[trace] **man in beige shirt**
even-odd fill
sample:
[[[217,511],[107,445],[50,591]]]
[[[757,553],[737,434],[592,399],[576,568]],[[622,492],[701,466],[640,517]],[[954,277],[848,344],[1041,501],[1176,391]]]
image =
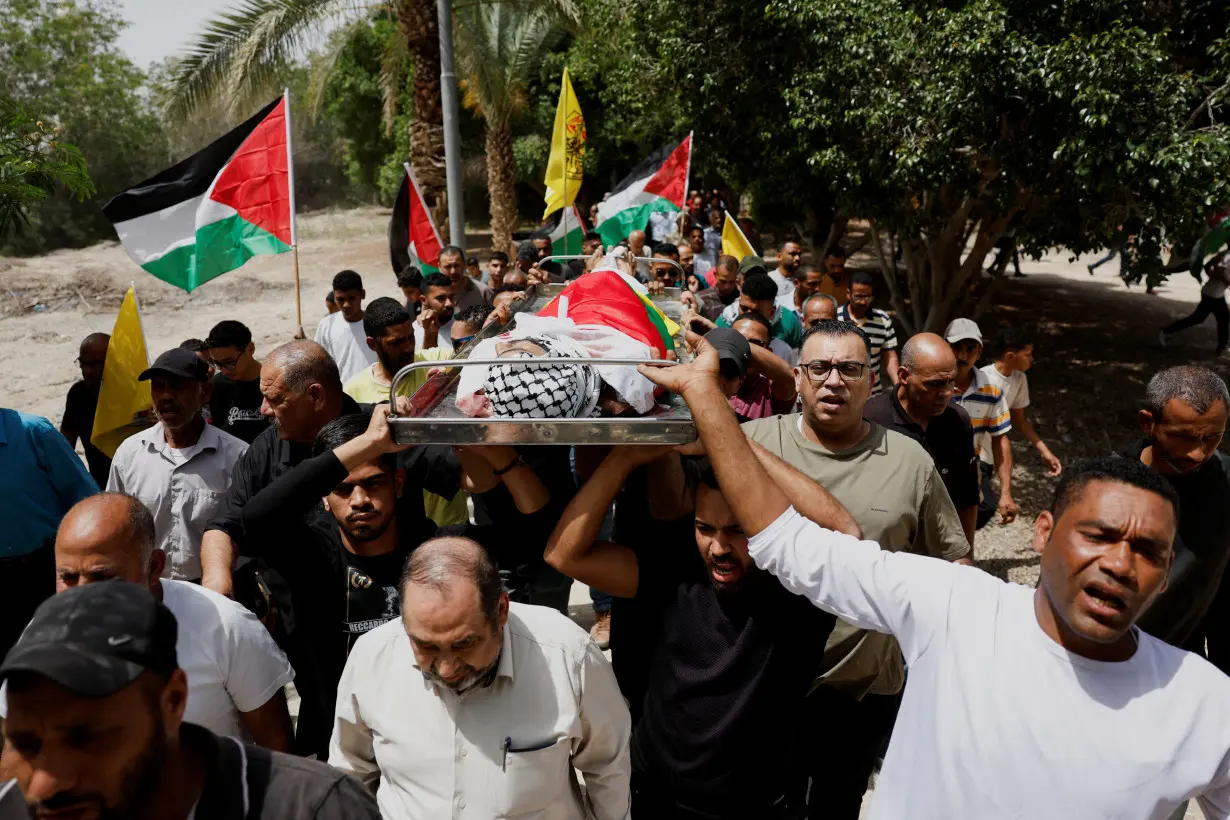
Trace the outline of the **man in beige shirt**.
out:
[[[803,412],[752,421],[743,426],[747,436],[825,488],[854,516],[866,539],[889,551],[908,551],[954,561],[964,559],[970,548],[957,513],[930,456],[917,442],[862,418],[875,375],[870,366],[870,351],[866,335],[853,323],[825,319],[812,326],[804,336],[796,378]],[[813,743],[807,765],[812,794],[824,795],[823,805],[811,807],[811,816],[855,820],[877,755],[891,732],[904,680],[904,666],[898,644],[888,635],[855,628],[839,619],[826,645],[819,686],[804,709],[805,735],[840,739]]]
[[[582,629],[552,609],[509,603],[495,566],[481,546],[466,538],[439,538],[426,542],[412,554],[403,577],[402,616],[361,636],[350,653],[339,688],[329,762],[374,788],[384,820],[515,817],[540,820],[621,820],[628,816],[630,795],[630,716],[608,662]],[[584,777],[584,791],[577,783],[574,768]]]

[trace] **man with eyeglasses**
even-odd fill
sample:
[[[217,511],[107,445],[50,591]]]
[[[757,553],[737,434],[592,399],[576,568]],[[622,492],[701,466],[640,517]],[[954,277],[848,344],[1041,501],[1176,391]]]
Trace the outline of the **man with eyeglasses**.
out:
[[[81,342],[76,362],[80,368],[82,379],[70,387],[61,424],[60,431],[68,441],[70,448],[75,448],[77,441],[81,440],[91,476],[100,486],[105,485],[112,459],[92,444],[91,436],[110,336],[105,333],[92,333]]]
[[[979,472],[969,415],[963,408],[949,402],[956,389],[957,360],[950,346],[942,337],[931,333],[921,333],[910,338],[902,348],[897,386],[870,398],[864,410],[864,418],[907,436],[922,444],[934,461],[950,497],[957,509],[968,541],[973,546],[979,498]]]
[[[268,427],[269,422],[261,413],[262,399],[259,382],[261,363],[255,359],[251,331],[239,321],[227,320],[214,325],[205,341],[205,345],[212,363],[217,371],[213,377],[210,409],[214,426],[250,444]]]
[[[931,457],[916,441],[862,417],[876,376],[870,367],[870,345],[863,330],[849,322],[822,319],[804,335],[796,379],[803,412],[750,421],[742,426],[748,437],[828,490],[854,517],[867,539],[890,551],[903,551],[963,562],[970,550],[960,519]],[[856,820],[876,760],[891,733],[905,677],[900,648],[890,636],[856,627],[839,619],[826,645],[818,682],[803,714],[804,736],[842,738],[841,742],[817,742],[803,752],[797,786],[811,793],[810,816]]]

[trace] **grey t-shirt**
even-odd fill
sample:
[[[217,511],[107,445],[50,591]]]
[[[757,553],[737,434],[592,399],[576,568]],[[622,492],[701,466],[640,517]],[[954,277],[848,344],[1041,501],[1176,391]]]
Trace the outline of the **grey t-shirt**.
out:
[[[869,435],[852,448],[834,452],[804,437],[800,413],[749,421],[742,426],[750,438],[823,486],[850,512],[863,530],[863,537],[890,551],[906,551],[954,561],[970,552],[957,512],[930,457],[919,443],[870,421]],[[888,635],[858,629],[839,619],[828,641],[819,680],[852,695],[897,693],[904,683],[904,669],[898,644]]]

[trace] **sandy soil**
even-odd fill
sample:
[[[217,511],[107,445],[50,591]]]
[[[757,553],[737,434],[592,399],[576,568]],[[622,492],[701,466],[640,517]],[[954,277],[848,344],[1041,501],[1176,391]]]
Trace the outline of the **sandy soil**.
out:
[[[991,338],[1001,322],[1037,324],[1039,331],[1035,368],[1030,372],[1031,416],[1037,430],[1064,463],[1116,450],[1136,437],[1135,410],[1149,376],[1170,363],[1203,362],[1227,376],[1227,359],[1213,360],[1214,332],[1211,321],[1160,349],[1156,340],[1158,327],[1188,312],[1199,299],[1199,286],[1186,274],[1178,274],[1153,297],[1123,286],[1117,277],[1117,261],[1104,265],[1092,278],[1084,266],[1091,258],[1073,260],[1066,252],[1054,252],[1039,260],[1022,260],[1025,277],[1007,282],[994,308],[980,321],[985,336]],[[0,375],[0,404],[59,420],[68,388],[78,376],[74,360],[80,339],[93,331],[109,332],[128,282],[136,281],[151,358],[189,337],[202,337],[221,319],[239,319],[253,329],[258,357],[295,333],[295,314],[290,255],[262,257],[188,295],[143,273],[115,242],[31,259],[0,258],[0,344],[5,368]],[[323,312],[323,298],[336,271],[350,267],[364,275],[368,298],[400,295],[389,265],[385,235],[388,211],[371,208],[306,215],[299,222],[304,327],[310,338]],[[1014,442],[1016,497],[1023,515],[1009,526],[992,525],[978,534],[976,549],[980,566],[998,576],[1029,585],[1037,579],[1037,560],[1029,545],[1033,519],[1046,505],[1055,486],[1030,448],[1020,440]],[[586,625],[590,619],[585,590],[578,585],[573,594],[574,612]],[[850,261],[852,267],[874,269],[873,261],[861,254]],[[475,234],[468,244],[476,249],[489,239]]]

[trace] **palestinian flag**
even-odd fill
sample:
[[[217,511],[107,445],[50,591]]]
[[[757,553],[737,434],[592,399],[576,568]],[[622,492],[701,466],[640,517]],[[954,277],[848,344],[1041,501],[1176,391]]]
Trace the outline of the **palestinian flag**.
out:
[[[191,157],[112,198],[103,208],[104,215],[112,222],[126,251],[134,261],[155,277],[187,291],[245,264],[254,255],[286,253],[294,244],[286,100],[280,97],[239,126]]]
[[[684,209],[689,175],[692,138],[690,133],[682,142],[659,149],[642,162],[618,184],[607,200],[599,205],[597,232],[601,234],[604,244],[609,246],[624,240],[632,231],[645,229],[651,214],[658,211],[678,211]]]
[[[666,352],[675,348],[674,337],[681,329],[620,273],[609,269],[595,271],[580,277],[568,284],[560,294],[537,313],[536,315],[570,319],[578,324],[600,325],[614,329],[657,350],[660,358],[666,358]]]
[[[1215,214],[1209,219],[1210,230],[1195,244],[1190,259],[1190,271],[1197,281],[1201,281],[1206,258],[1215,253],[1230,240],[1230,215],[1223,211]]]
[[[419,267],[424,276],[438,271],[439,255],[443,246],[437,229],[408,163],[404,163],[406,175],[396,197],[388,231],[391,262],[395,275],[411,265]]]
[[[585,224],[581,217],[580,213],[574,205],[566,209],[561,209],[556,213],[554,226],[549,229],[549,235],[552,245],[552,255],[574,255],[582,253],[582,242],[585,232]],[[564,223],[563,215],[566,211],[568,215],[567,224]]]

